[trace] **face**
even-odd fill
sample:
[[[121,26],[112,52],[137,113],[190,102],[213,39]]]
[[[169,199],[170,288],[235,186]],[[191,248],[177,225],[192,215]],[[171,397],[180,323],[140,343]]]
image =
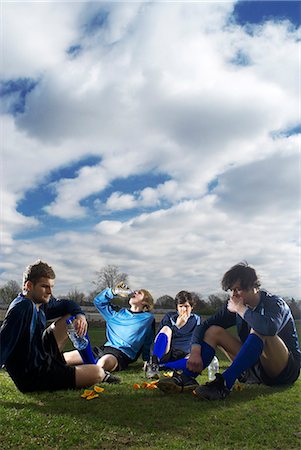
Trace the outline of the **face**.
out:
[[[183,304],[178,304],[177,306],[177,310],[179,315],[187,314],[188,318],[190,316],[193,308],[192,307],[189,302],[187,302]]]
[[[27,297],[31,299],[34,303],[39,304],[48,303],[52,294],[52,292],[54,285],[54,280],[47,278],[42,277],[34,284],[30,281],[26,282],[25,287],[26,292],[27,290]]]
[[[134,305],[136,306],[143,305],[144,293],[140,290],[136,291],[135,290],[131,297],[129,301],[129,303],[131,306]]]
[[[257,288],[243,289],[242,289],[239,281],[238,281],[233,284],[233,286],[229,289],[231,298],[238,299],[242,299],[244,305],[253,303],[256,297],[258,290]]]

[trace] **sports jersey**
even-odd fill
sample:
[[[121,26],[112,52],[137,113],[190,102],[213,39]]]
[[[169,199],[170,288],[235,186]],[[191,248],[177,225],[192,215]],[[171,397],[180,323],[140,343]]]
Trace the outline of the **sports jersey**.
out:
[[[43,304],[37,309],[33,301],[20,293],[17,298],[11,303],[9,307],[0,330],[0,367],[5,366],[12,379],[17,382],[24,377],[29,377],[31,373],[36,373],[47,360],[49,357],[43,346],[42,335],[46,327],[46,320],[53,319],[69,314],[71,315],[84,314],[79,306],[74,302],[70,300],[56,300],[53,296],[47,304]]]
[[[253,309],[247,308],[243,318],[238,314],[231,312],[227,309],[227,304],[217,313],[201,324],[194,333],[191,343],[201,345],[206,331],[211,325],[217,325],[226,329],[236,325],[239,338],[244,344],[249,334],[251,328],[264,336],[271,336],[278,335],[292,354],[295,360],[300,363],[300,349],[294,319],[290,309],[286,302],[280,297],[271,294],[262,290],[260,292],[260,300],[257,306]]]
[[[107,342],[103,345],[113,347],[118,349],[127,355],[131,360],[136,360],[141,351],[144,362],[149,359],[150,349],[154,336],[154,317],[152,313],[148,312],[133,312],[128,309],[124,308],[117,310],[111,303],[112,298],[114,297],[111,289],[107,288],[95,297],[94,304],[106,322],[106,332]]]
[[[171,348],[175,349],[179,349],[188,354],[190,352],[191,340],[193,334],[196,328],[201,322],[201,318],[196,314],[191,314],[187,321],[185,325],[179,328],[177,327],[176,322],[179,316],[178,312],[167,312],[159,324],[158,334],[164,326],[168,326],[172,331]]]

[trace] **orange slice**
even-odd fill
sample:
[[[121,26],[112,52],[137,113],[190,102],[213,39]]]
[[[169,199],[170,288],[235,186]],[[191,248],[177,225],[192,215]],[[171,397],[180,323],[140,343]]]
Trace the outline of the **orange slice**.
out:
[[[94,391],[92,390],[84,390],[83,394],[81,396],[82,398],[86,398],[94,393]]]
[[[94,391],[98,393],[101,393],[105,391],[105,389],[101,387],[97,386],[94,386]]]
[[[92,394],[87,397],[86,396],[86,400],[91,400],[100,396],[98,395],[100,394],[94,393]]]

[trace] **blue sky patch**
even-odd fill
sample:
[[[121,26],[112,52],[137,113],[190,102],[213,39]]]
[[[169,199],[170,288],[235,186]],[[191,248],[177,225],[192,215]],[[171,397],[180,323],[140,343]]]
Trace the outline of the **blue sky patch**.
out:
[[[213,180],[208,183],[207,187],[208,193],[210,193],[217,187],[219,182],[218,179],[219,178],[214,178]]]
[[[237,22],[242,25],[249,24],[260,24],[270,20],[289,20],[294,26],[300,26],[301,22],[301,7],[299,1],[240,1],[236,3],[234,10],[234,16]]]
[[[68,48],[66,52],[70,57],[74,58],[78,56],[81,53],[82,49],[81,45],[79,44],[75,45],[72,45]]]
[[[119,192],[123,194],[134,194],[135,192],[139,192],[148,187],[155,188],[159,185],[171,179],[170,177],[165,174],[159,173],[146,173],[148,174],[133,175],[126,178],[120,178],[116,179],[105,189],[101,193],[90,196],[82,201],[80,205],[87,207],[92,208],[95,200],[99,200],[104,204],[110,196],[115,192]]]
[[[101,9],[98,13],[94,15],[84,27],[85,33],[89,34],[93,34],[94,33],[100,29],[105,27],[108,21],[109,13],[110,12],[104,9]]]
[[[9,102],[9,109],[7,112],[14,115],[19,113],[23,113],[25,109],[26,100],[26,96],[38,85],[38,81],[30,78],[20,78],[16,79],[13,79],[0,82],[0,97],[4,98],[8,98],[10,96],[14,98],[10,104]]]
[[[19,204],[17,210],[26,216],[32,216],[40,218],[45,216],[45,213],[42,208],[48,205],[56,199],[56,193],[53,187],[53,183],[66,178],[72,179],[76,177],[78,172],[82,167],[89,166],[93,166],[97,164],[101,161],[101,158],[94,156],[90,156],[82,160],[75,162],[69,166],[65,166],[51,172],[44,182],[33,189],[26,192],[24,197]]]
[[[240,66],[249,66],[251,63],[251,61],[249,57],[246,53],[241,50],[240,49],[230,61],[232,64]]]

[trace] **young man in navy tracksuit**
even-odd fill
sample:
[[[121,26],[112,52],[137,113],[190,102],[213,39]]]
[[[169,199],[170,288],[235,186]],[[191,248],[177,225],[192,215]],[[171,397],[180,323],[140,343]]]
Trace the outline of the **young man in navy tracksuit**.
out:
[[[158,379],[160,375],[159,370],[160,366],[175,369],[177,366],[177,360],[184,358],[188,358],[190,351],[192,336],[197,326],[201,324],[201,319],[199,315],[192,313],[195,302],[191,293],[186,291],[180,291],[175,297],[176,311],[168,312],[163,318],[160,323],[155,341],[152,355],[145,368],[146,378],[152,379]]]
[[[225,291],[230,291],[230,299],[222,310],[204,322],[196,331],[193,338],[191,352],[187,364],[187,369],[197,374],[202,372],[209,364],[215,354],[216,346],[220,347],[233,362],[222,374],[216,374],[216,379],[196,388],[195,393],[199,399],[213,400],[224,399],[229,395],[236,379],[248,382],[248,376],[252,375],[252,382],[262,383],[271,386],[293,384],[300,375],[300,349],[294,320],[289,307],[282,298],[260,289],[260,283],[255,270],[246,263],[238,263],[223,275],[222,286]],[[186,381],[177,377],[169,384],[169,390],[179,390]],[[236,324],[238,337],[232,335],[226,330]]]
[[[87,330],[87,323],[84,313],[76,303],[70,300],[56,300],[52,295],[54,284],[55,274],[51,266],[44,262],[39,261],[27,267],[23,279],[23,291],[10,305],[7,312],[0,330],[0,368],[4,366],[18,388],[21,392],[80,388],[104,381],[115,382],[115,378],[94,363],[83,364],[83,357],[87,356],[85,348],[80,354],[77,350],[63,353],[63,346],[68,340],[66,324],[66,319],[71,316],[75,316],[75,326],[78,334],[83,337]],[[46,320],[57,319],[51,325],[46,328]]]

